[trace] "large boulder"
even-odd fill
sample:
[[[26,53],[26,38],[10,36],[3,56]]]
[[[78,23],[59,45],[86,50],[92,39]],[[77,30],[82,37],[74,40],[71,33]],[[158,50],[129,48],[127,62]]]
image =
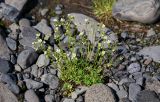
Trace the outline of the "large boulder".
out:
[[[143,23],[153,23],[158,20],[158,19],[160,15],[160,0],[118,0],[114,6],[113,5],[113,10],[112,12],[114,17],[119,19],[122,20],[133,21],[137,21]]]
[[[4,84],[0,83],[0,102],[18,102],[18,100],[14,94],[9,90],[8,89]]]
[[[151,57],[155,62],[159,62],[160,64],[160,46],[153,46],[149,47],[146,47],[139,51],[138,53],[139,55],[143,55],[145,57]]]
[[[96,85],[92,85],[86,92],[85,97],[85,102],[116,102],[114,94],[113,94],[111,89],[107,86],[103,84],[94,84]]]

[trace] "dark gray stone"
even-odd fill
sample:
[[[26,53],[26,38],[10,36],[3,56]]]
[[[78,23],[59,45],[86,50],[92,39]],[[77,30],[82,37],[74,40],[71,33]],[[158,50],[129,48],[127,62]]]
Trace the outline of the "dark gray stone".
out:
[[[54,102],[55,101],[55,97],[53,95],[47,94],[49,95],[45,95],[45,101],[48,102]]]
[[[25,69],[29,67],[33,64],[34,64],[38,57],[38,55],[35,51],[31,50],[26,50],[22,51],[18,56],[17,63],[18,64],[22,67],[21,68]]]
[[[11,50],[16,50],[17,48],[17,42],[9,37],[7,39],[6,37],[6,41],[8,46]]]
[[[48,85],[50,85],[48,86],[52,89],[57,89],[59,85],[59,80],[56,76],[49,74],[44,74],[43,76],[42,74],[41,80],[42,82]]]
[[[15,94],[19,94],[20,90],[18,86],[16,84],[12,84],[8,83],[10,84],[6,84],[7,88],[13,92]]]
[[[132,73],[139,72],[141,69],[141,67],[139,63],[132,63],[127,67],[127,71],[130,73]]]
[[[9,61],[5,60],[4,60],[0,58],[0,72],[3,73],[7,73],[13,69],[13,68],[10,63]]]
[[[160,100],[156,94],[155,92],[147,90],[142,90],[144,91],[139,92],[136,97],[136,102],[160,102]]]
[[[159,0],[128,0],[130,1],[126,0],[118,0],[113,7],[112,13],[114,17],[119,19],[122,20],[133,21],[137,21],[143,23],[153,23],[158,20],[158,19],[160,15],[160,10],[159,12],[160,6]]]
[[[1,3],[0,6],[0,18],[4,18],[11,21],[15,21],[19,14],[20,13],[16,8],[4,3]]]
[[[129,87],[129,99],[133,101],[137,100],[136,99],[137,94],[141,91],[141,87],[138,85],[134,83],[132,84],[130,84]]]
[[[38,82],[30,79],[26,79],[24,80],[26,83],[26,85],[28,89],[38,89],[42,87],[43,87],[43,83]]]
[[[5,0],[5,3],[11,6],[16,8],[17,10],[21,11],[22,10],[24,5],[25,5],[28,0]]]
[[[1,34],[0,35],[0,58],[2,58],[8,60],[10,59],[10,56],[11,52],[8,47],[6,42]]]
[[[36,34],[38,33],[34,28],[30,27],[22,27],[21,30],[21,35],[22,39],[18,41],[21,42],[19,43],[25,47],[29,47],[34,48],[34,47],[32,43],[36,40]]]
[[[26,101],[29,102],[40,102],[39,98],[38,97],[34,91],[32,90],[28,90],[26,91],[24,96]]]

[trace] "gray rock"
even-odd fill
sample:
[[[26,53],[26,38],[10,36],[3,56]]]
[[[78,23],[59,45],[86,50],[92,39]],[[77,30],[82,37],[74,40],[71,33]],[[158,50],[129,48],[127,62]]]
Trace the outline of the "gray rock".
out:
[[[144,90],[138,93],[136,98],[136,102],[160,102],[160,100],[156,94],[155,92],[147,90]]]
[[[0,58],[2,58],[8,60],[10,59],[10,56],[11,52],[7,46],[7,44],[5,40],[4,39],[0,33],[0,50],[1,48],[0,53]]]
[[[45,67],[49,65],[50,60],[43,54],[41,54],[38,59],[36,63],[38,67]]]
[[[12,54],[10,57],[10,61],[14,66],[16,64],[17,60],[15,56],[15,55]]]
[[[12,50],[16,50],[17,48],[17,42],[9,37],[7,37],[6,40],[8,47]]]
[[[19,14],[20,13],[16,8],[4,3],[0,3],[0,18],[4,18],[11,21],[15,21]]]
[[[38,66],[35,64],[31,66],[31,70],[32,68],[31,73],[34,77],[38,77]]]
[[[24,96],[26,101],[29,102],[40,102],[39,98],[38,97],[34,91],[32,90],[28,90],[26,91]]]
[[[146,47],[139,51],[138,53],[139,55],[143,55],[145,57],[150,57],[154,60],[153,61],[160,63],[160,46],[149,46],[151,47]]]
[[[62,102],[75,102],[73,99],[65,98],[64,99]]]
[[[113,83],[108,83],[108,86],[114,90],[117,91],[119,90],[118,85],[117,85]]]
[[[76,102],[84,102],[84,98],[81,96],[79,96],[76,100]]]
[[[38,89],[42,87],[43,87],[43,83],[38,82],[30,79],[26,79],[24,80],[26,83],[26,85],[28,89]]]
[[[43,16],[47,15],[45,14],[50,10],[46,8],[44,10],[43,8],[40,12],[42,16]]]
[[[105,85],[101,84],[97,84],[93,85],[86,91],[85,96],[85,102],[116,102],[115,97],[110,88]]]
[[[8,83],[10,84],[6,84],[7,88],[13,92],[15,94],[19,94],[20,90],[18,86],[15,84],[14,84]]]
[[[152,28],[148,30],[147,33],[147,37],[148,37],[152,36],[156,34],[153,28]]]
[[[119,85],[122,85],[126,83],[135,83],[135,80],[131,78],[124,78],[120,80]]]
[[[31,25],[29,20],[24,18],[23,18],[19,20],[19,25],[21,28],[22,30],[23,28],[24,27],[30,27],[30,25]]]
[[[54,102],[55,101],[55,97],[53,95],[47,94],[49,95],[45,95],[45,102]]]
[[[17,64],[19,64],[23,70],[24,69],[25,69],[29,67],[33,64],[34,64],[38,57],[38,55],[35,51],[31,50],[25,50],[23,51],[18,55]]]
[[[93,44],[95,40],[95,37],[93,37],[94,35],[99,36],[97,35],[98,33],[97,34],[99,27],[98,28],[99,23],[97,21],[90,17],[83,14],[77,13],[70,13],[69,15],[74,17],[73,22],[77,27],[80,32],[86,32],[87,35],[89,40],[90,40]],[[108,38],[107,40],[115,41],[117,40],[117,36],[112,32],[111,31],[109,35],[108,33]],[[109,29],[107,28],[103,28],[103,31],[107,31]],[[89,24],[84,20],[87,19],[89,23]]]
[[[15,23],[11,23],[13,24],[9,25],[10,30],[11,28],[12,33],[15,33],[13,34],[17,33],[17,30],[19,30],[19,26]],[[12,38],[16,40],[17,37],[14,37],[16,38]]]
[[[123,90],[120,90],[116,92],[119,98],[120,99],[129,97],[128,96],[128,95],[127,91]]]
[[[154,91],[157,93],[160,93],[160,82],[157,80],[151,79],[147,79],[145,85],[145,89],[149,90]]]
[[[38,33],[34,28],[30,27],[22,27],[21,30],[21,34],[22,38],[23,39],[19,40],[20,44],[24,46],[25,47],[29,47],[34,48],[33,44],[32,44],[36,39],[36,34]]]
[[[52,33],[52,29],[47,25],[47,21],[44,19],[43,19],[35,26],[34,27],[34,28],[41,32],[41,33],[51,35]]]
[[[71,98],[74,99],[75,99],[82,94],[87,91],[88,88],[86,87],[81,86],[81,87],[76,88],[75,91],[74,90],[71,94]]]
[[[136,99],[137,94],[141,91],[141,87],[138,85],[134,83],[132,84],[130,84],[129,87],[129,99],[133,101],[137,100]]]
[[[18,102],[18,100],[16,96],[7,88],[4,84],[0,83],[0,102]],[[9,98],[8,99],[8,97],[9,97]]]
[[[142,77],[137,79],[136,80],[136,84],[140,85],[141,86],[145,85],[144,84],[144,80],[146,80]]]
[[[17,64],[14,66],[16,71],[21,72],[22,71],[21,67]]]
[[[42,74],[41,80],[42,82],[48,85],[50,85],[48,86],[52,89],[57,89],[59,85],[59,80],[56,76],[49,74],[44,74],[43,76]]]
[[[21,1],[17,0],[5,0],[5,3],[11,6],[16,8],[17,10],[21,11],[22,10],[24,5],[26,4],[27,0],[19,0]]]
[[[153,23],[158,20],[158,19],[160,15],[160,10],[159,12],[160,7],[159,0],[134,0],[130,1],[126,0],[118,0],[115,4],[113,8],[112,13],[114,17],[119,19],[122,20],[133,21],[137,21],[143,23]]]
[[[127,98],[123,98],[118,101],[120,102],[132,102]]]
[[[13,93],[18,94],[20,91],[19,87],[17,86],[15,81],[13,79],[9,74],[2,74],[0,77],[0,81],[4,83],[8,83],[6,85],[8,89],[12,91]]]
[[[141,67],[139,63],[132,63],[127,67],[127,71],[130,73],[132,73],[139,72],[141,69]]]
[[[12,70],[13,67],[11,65],[9,61],[5,60],[0,58],[0,72],[3,73],[7,73]]]

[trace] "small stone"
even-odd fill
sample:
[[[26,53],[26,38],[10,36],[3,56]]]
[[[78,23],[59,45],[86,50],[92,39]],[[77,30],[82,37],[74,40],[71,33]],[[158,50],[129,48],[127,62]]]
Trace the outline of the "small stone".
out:
[[[136,102],[160,102],[160,100],[154,91],[144,90],[140,92],[139,92],[136,97]]]
[[[11,55],[10,57],[10,61],[14,66],[16,64],[17,60],[15,56],[16,55]]]
[[[54,102],[55,101],[55,97],[53,95],[47,94],[49,95],[45,95],[45,102]]]
[[[52,29],[47,25],[47,21],[44,19],[43,19],[35,26],[33,27],[36,29],[40,32],[44,34],[46,34],[51,35],[52,33]]]
[[[117,91],[119,90],[118,85],[117,85],[113,83],[108,83],[108,86],[114,90]]]
[[[12,67],[9,61],[5,60],[4,60],[0,58],[0,72],[3,73],[7,73],[12,70]]]
[[[76,102],[84,102],[84,98],[81,96],[79,96],[76,100]]]
[[[30,79],[26,79],[24,80],[26,83],[26,85],[28,89],[38,89],[42,87],[43,87],[43,83],[38,82]]]
[[[64,98],[65,99],[61,102],[76,102],[72,99]]]
[[[17,64],[14,66],[16,71],[21,72],[22,71],[21,67]]]
[[[30,27],[30,25],[31,25],[29,20],[24,18],[23,18],[19,21],[19,25],[22,29],[22,27]]]
[[[59,80],[56,76],[49,74],[44,74],[43,76],[42,74],[41,80],[42,82],[48,85],[50,85],[48,86],[52,89],[57,89],[59,85]]]
[[[38,97],[34,91],[32,90],[28,90],[26,91],[24,96],[26,101],[29,102],[40,102],[39,98]]]
[[[20,11],[24,8],[23,7],[27,2],[27,0],[20,0],[22,1],[16,0],[5,0],[5,3],[14,7],[18,10]]]
[[[153,28],[152,28],[148,30],[147,33],[147,37],[148,37],[152,36],[156,34]]]
[[[135,80],[131,78],[124,78],[120,80],[119,85],[122,85],[126,83],[135,83]]]
[[[123,39],[127,39],[129,37],[127,32],[123,32],[122,31],[121,36]]]
[[[17,30],[19,30],[19,26],[15,23],[11,23],[13,24],[9,25],[10,30],[11,28],[12,33],[17,33]]]
[[[9,37],[7,37],[6,40],[7,44],[10,49],[14,51],[15,50],[17,49],[17,42]]]
[[[149,65],[153,60],[150,58],[149,58],[145,60],[144,63],[145,65]]]
[[[49,65],[50,60],[43,54],[41,54],[38,59],[36,63],[38,67],[45,67]]]
[[[111,90],[108,86],[101,84],[97,84],[93,85],[90,87],[89,88],[86,92],[85,95],[85,102],[116,102],[115,97]]]
[[[123,90],[120,90],[116,92],[119,98],[120,99],[129,97],[128,96],[128,95],[127,91]]]
[[[32,72],[31,70],[31,74],[35,77],[38,77],[38,66],[35,64],[31,66]]]
[[[15,94],[19,94],[20,90],[18,86],[15,84],[8,83],[7,85],[6,83],[7,88],[13,92]]]
[[[156,80],[152,79],[147,79],[145,85],[145,89],[149,90],[154,91],[157,93],[160,93],[160,82]]]
[[[17,64],[19,64],[23,70],[24,69],[25,69],[29,67],[34,63],[35,63],[36,59],[37,61],[38,55],[35,51],[31,50],[23,50],[18,56],[17,60]]]
[[[145,85],[144,84],[144,80],[146,80],[142,77],[137,79],[136,80],[136,84],[140,85],[141,86]]]
[[[127,98],[123,98],[118,101],[120,102],[132,102]]]
[[[141,91],[141,87],[138,85],[134,83],[132,84],[130,84],[129,87],[129,99],[133,101],[135,101],[137,94]]]
[[[139,63],[132,63],[127,67],[127,71],[130,73],[132,73],[139,72],[141,69],[141,67]]]
[[[45,16],[46,14],[49,10],[46,8],[44,10],[43,8],[40,12],[42,16]]]

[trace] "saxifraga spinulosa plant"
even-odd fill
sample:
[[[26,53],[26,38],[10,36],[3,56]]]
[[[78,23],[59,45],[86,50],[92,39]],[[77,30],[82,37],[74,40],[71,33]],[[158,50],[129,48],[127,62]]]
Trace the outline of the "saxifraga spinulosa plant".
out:
[[[63,84],[62,86],[63,94],[68,95],[73,91],[76,86],[90,86],[90,85],[103,82],[103,76],[102,72],[104,68],[110,68],[112,65],[112,60],[110,60],[115,50],[115,43],[108,40],[108,37],[104,29],[105,29],[105,25],[101,24],[95,28],[92,29],[98,29],[98,32],[92,32],[95,39],[94,43],[91,43],[88,39],[87,35],[84,30],[84,32],[78,32],[76,28],[76,26],[72,21],[73,17],[69,16],[65,17],[67,18],[62,18],[56,19],[51,23],[54,23],[54,41],[55,42],[54,47],[50,45],[48,40],[52,37],[53,37],[52,35],[46,35],[48,34],[42,36],[42,34],[37,34],[37,38],[35,42],[33,44],[36,50],[40,52],[42,52],[50,59],[51,65],[53,68],[57,68],[59,70],[60,74],[60,80],[61,80]],[[104,43],[108,43],[108,48],[104,48]],[[89,22],[86,18],[86,24],[89,24]],[[66,40],[64,42],[64,39],[68,39]],[[64,44],[62,47],[62,43]],[[99,36],[95,35],[98,34]]]

